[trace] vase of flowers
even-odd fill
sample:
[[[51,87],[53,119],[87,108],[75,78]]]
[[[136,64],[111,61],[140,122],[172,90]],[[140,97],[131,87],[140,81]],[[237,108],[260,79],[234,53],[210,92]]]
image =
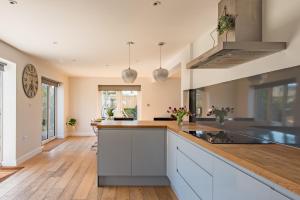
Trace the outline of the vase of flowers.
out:
[[[191,114],[187,109],[186,107],[182,107],[178,108],[174,107],[175,108],[169,107],[170,108],[166,111],[172,115],[170,116],[176,118],[177,123],[179,126],[183,124],[183,118],[186,116],[192,115]]]
[[[216,120],[219,124],[223,126],[225,122],[225,118],[229,113],[233,113],[234,112],[234,108],[228,107],[216,108],[218,107],[212,106],[209,110],[207,114],[207,116],[215,116]]]

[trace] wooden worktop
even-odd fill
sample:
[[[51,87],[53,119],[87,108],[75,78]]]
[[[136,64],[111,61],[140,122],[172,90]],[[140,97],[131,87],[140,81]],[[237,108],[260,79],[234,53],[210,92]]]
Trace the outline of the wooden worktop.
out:
[[[278,144],[211,144],[203,140],[197,138],[182,131],[184,129],[210,131],[219,130],[216,128],[192,123],[188,123],[180,127],[175,122],[161,121],[105,121],[91,125],[96,126],[100,129],[103,128],[166,128],[191,141],[222,157],[235,163],[240,166],[245,168],[271,181],[288,190],[300,195],[300,149]]]

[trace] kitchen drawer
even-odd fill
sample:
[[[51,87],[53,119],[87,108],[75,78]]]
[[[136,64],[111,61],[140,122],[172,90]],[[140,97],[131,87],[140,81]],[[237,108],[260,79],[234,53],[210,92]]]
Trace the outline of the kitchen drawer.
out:
[[[215,168],[214,175],[214,200],[274,200],[270,196],[271,188],[261,182],[239,170],[219,159],[215,159],[214,163]]]
[[[187,183],[179,173],[177,173],[176,180],[176,184],[175,191],[179,200],[203,200],[201,199],[200,199]]]
[[[179,150],[183,153],[187,155],[202,168],[211,174],[212,174],[213,168],[213,158],[215,158],[203,150],[201,148],[197,147],[184,139],[179,139],[178,142],[177,146]]]
[[[187,183],[197,195],[201,200],[212,200],[213,184],[213,177],[206,171],[202,168],[187,155],[186,155],[178,149],[177,154],[177,171],[180,175]]]

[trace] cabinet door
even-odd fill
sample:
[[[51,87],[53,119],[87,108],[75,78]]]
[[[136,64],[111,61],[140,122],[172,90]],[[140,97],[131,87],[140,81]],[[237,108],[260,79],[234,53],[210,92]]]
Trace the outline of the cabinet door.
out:
[[[215,172],[214,170],[214,182],[213,180],[214,188],[214,200],[254,200],[273,200],[270,196],[270,188],[266,185],[260,182],[237,169],[221,160],[215,158],[214,163]]]
[[[123,131],[110,129],[111,130],[104,130],[100,130],[98,142],[98,176],[131,176],[131,137],[130,131],[122,130]]]
[[[137,130],[132,130],[133,135],[132,144],[132,176],[166,176],[166,154],[165,148],[166,134],[165,129],[141,129]]]
[[[177,136],[173,133],[169,131],[167,133],[167,175],[172,185],[175,185],[175,179],[177,166],[176,165],[176,158],[177,144],[178,136]]]

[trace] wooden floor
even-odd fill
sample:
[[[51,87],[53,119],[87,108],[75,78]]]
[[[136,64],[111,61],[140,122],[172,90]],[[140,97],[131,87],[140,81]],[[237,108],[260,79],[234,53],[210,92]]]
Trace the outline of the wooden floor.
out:
[[[90,150],[90,146],[96,141],[95,137],[73,137],[49,152],[44,152],[23,164],[24,168],[1,183],[0,184],[0,200],[28,200],[59,199],[63,200],[72,199],[103,200],[178,200],[169,187],[104,187],[98,188],[96,182],[96,152]]]

